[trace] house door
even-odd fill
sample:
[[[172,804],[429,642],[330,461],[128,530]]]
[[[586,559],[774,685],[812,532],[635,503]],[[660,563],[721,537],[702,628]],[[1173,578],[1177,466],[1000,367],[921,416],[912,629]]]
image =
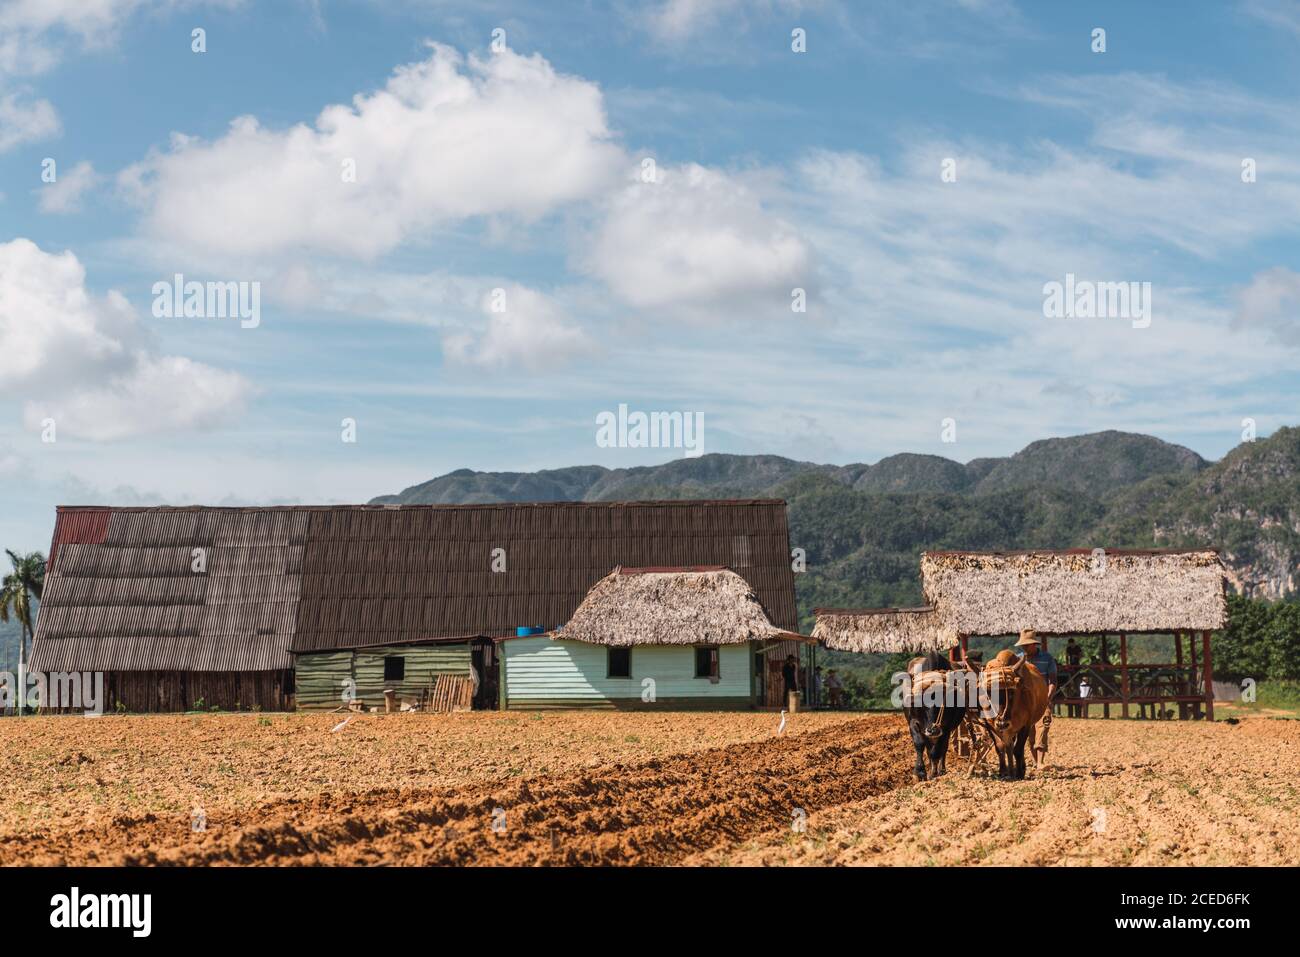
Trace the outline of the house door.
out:
[[[768,676],[766,701],[767,707],[780,708],[785,708],[784,694],[783,659],[778,655],[768,655],[767,672]]]
[[[498,708],[499,698],[499,650],[493,641],[479,641],[472,646],[471,663],[479,682],[472,703],[473,710],[494,710]]]

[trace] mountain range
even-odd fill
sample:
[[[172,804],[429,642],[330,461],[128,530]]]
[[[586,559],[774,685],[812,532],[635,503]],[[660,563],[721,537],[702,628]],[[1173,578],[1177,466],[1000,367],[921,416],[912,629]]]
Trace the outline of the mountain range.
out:
[[[1281,428],[1267,438],[1242,443],[1217,462],[1208,462],[1192,450],[1150,436],[1114,431],[1036,441],[1011,456],[958,462],[941,456],[901,453],[871,464],[825,465],[766,455],[713,454],[627,469],[580,466],[527,473],[456,471],[371,501],[376,504],[404,504],[758,497],[779,497],[788,501],[792,545],[806,550],[807,572],[796,578],[802,624],[809,624],[813,606],[908,605],[920,601],[919,555],[925,549],[973,549],[1214,546],[1220,548],[1233,586],[1243,595],[1272,599],[1295,595],[1300,562],[1300,428]]]

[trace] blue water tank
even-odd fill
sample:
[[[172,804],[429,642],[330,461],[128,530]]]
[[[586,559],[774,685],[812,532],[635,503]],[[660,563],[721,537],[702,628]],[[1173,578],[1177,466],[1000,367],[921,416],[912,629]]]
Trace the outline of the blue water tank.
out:
[[[547,629],[541,626],[518,626],[516,629],[516,637],[522,637],[544,633]]]

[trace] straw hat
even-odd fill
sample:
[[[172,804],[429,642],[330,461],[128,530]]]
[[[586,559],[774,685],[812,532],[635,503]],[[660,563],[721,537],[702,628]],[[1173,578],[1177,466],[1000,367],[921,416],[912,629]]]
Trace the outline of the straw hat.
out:
[[[1021,647],[1029,645],[1038,645],[1040,643],[1036,636],[1036,632],[1032,629],[1022,629],[1020,633],[1020,637],[1016,644],[1016,647]]]

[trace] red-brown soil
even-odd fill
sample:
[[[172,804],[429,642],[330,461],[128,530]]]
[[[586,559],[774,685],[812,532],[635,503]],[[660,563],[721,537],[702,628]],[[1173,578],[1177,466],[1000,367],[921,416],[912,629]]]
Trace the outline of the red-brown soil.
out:
[[[950,758],[947,778],[918,785],[911,780],[912,751],[898,715],[799,714],[780,737],[772,713],[549,713],[359,716],[335,733],[338,715],[226,715],[24,719],[0,721],[0,859],[6,863],[203,864],[531,864],[1292,863],[1300,856],[1300,723],[1254,719],[1237,724],[1058,720],[1049,764],[1021,783],[967,776],[963,762]],[[201,833],[190,827],[195,807],[205,816]]]

